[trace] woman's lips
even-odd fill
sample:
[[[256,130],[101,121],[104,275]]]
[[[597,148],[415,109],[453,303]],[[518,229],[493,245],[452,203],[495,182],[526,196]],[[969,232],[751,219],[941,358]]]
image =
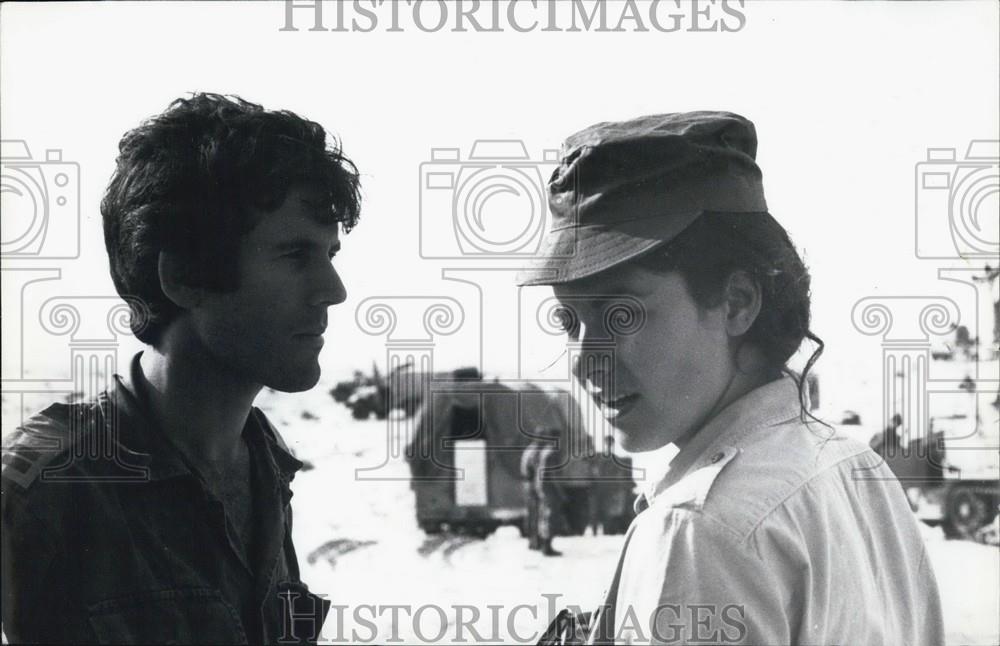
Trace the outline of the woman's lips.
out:
[[[617,419],[628,413],[635,405],[640,396],[634,393],[626,395],[620,396],[613,399],[607,400],[595,396],[595,400],[607,420]]]

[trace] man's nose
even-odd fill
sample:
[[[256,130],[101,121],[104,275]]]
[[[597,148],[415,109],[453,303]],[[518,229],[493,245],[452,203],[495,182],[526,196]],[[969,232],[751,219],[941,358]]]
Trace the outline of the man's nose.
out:
[[[346,288],[337,271],[331,264],[324,274],[319,289],[314,293],[313,305],[320,305],[328,307],[342,303],[346,300],[347,296]]]

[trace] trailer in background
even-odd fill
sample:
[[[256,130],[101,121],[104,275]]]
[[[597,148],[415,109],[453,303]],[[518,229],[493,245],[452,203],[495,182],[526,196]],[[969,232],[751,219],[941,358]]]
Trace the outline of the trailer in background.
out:
[[[515,525],[525,531],[527,509],[520,469],[521,455],[542,426],[560,429],[559,453],[564,457],[556,477],[566,494],[563,534],[581,534],[593,520],[592,496],[596,486],[626,488],[629,494],[618,497],[629,502],[618,507],[600,506],[602,515],[615,514],[615,518],[605,518],[605,526],[625,528],[631,520],[631,493],[634,486],[630,468],[622,461],[619,477],[595,483],[595,460],[601,459],[582,421],[578,405],[567,391],[542,388],[527,382],[504,383],[479,380],[436,381],[421,403],[416,434],[407,451],[415,496],[417,522],[426,533],[449,531],[485,536],[503,525]]]

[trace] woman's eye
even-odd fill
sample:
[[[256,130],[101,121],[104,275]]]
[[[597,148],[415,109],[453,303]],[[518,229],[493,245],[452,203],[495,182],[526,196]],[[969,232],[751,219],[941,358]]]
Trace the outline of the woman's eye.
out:
[[[579,324],[576,314],[572,309],[565,307],[561,307],[556,311],[554,315],[558,328],[563,332],[567,334],[573,339],[578,332]]]

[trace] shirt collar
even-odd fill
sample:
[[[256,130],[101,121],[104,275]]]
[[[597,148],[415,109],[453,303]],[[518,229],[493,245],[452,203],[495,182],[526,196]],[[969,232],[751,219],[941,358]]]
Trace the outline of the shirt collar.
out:
[[[141,392],[137,392],[140,351],[131,359],[128,385],[119,374],[114,374],[114,387],[102,395],[99,401],[113,442],[122,449],[123,460],[148,469],[148,480],[154,481],[192,474],[192,470],[181,453],[170,441],[149,413],[149,409]],[[242,434],[252,446],[262,448],[281,479],[287,484],[304,464],[292,455],[262,411],[253,406]]]
[[[701,506],[712,483],[725,465],[739,453],[747,435],[756,430],[772,426],[798,416],[800,411],[797,383],[791,376],[786,375],[781,378],[754,389],[727,406],[713,418],[674,456],[666,473],[661,479],[652,482],[635,502],[636,512],[640,511],[665,495],[672,501],[690,503]]]
[[[128,458],[137,457],[146,469],[148,481],[158,481],[175,477],[191,475],[191,471],[178,450],[169,442],[159,426],[152,418],[140,398],[129,387],[120,375],[115,373],[113,387],[99,396],[98,403],[102,410],[112,442]],[[130,363],[130,382],[136,384],[135,373],[141,353],[137,353]]]
[[[262,411],[253,406],[247,424],[253,423],[257,430],[253,436],[261,440],[266,449],[266,454],[271,458],[276,469],[283,480],[287,483],[293,478],[296,472],[304,466],[303,462],[295,458],[277,431]]]

